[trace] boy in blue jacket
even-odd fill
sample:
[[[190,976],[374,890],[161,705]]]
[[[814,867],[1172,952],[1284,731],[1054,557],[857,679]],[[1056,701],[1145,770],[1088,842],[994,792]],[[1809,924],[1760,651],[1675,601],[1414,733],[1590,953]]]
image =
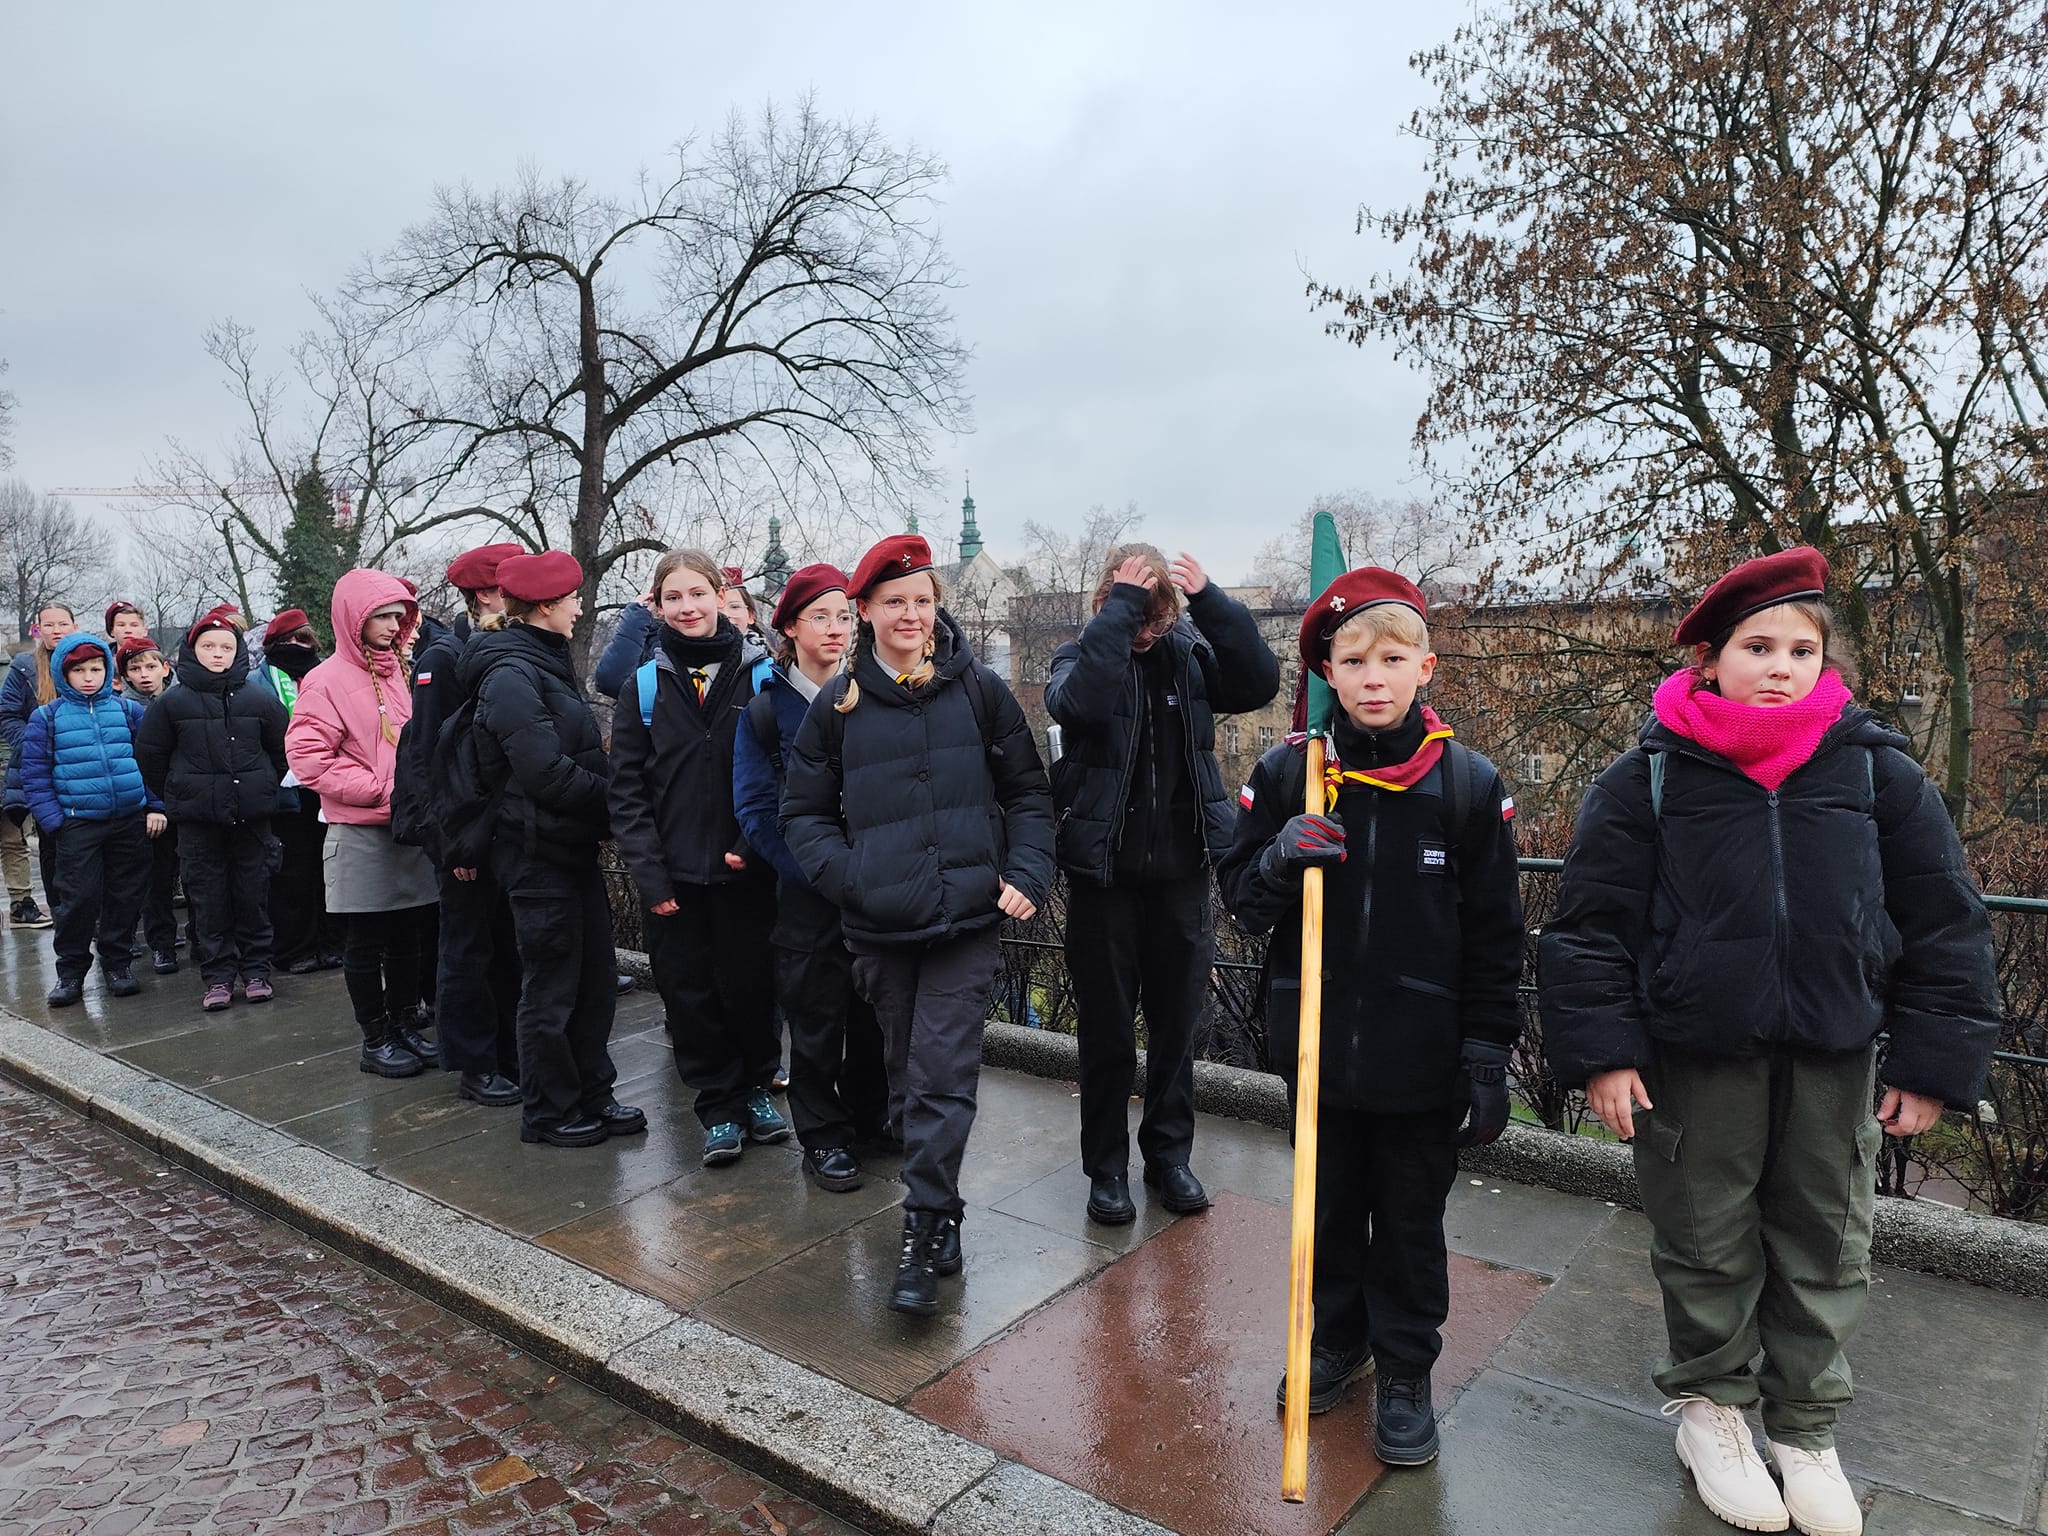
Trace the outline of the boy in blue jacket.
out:
[[[54,839],[59,893],[54,934],[59,982],[47,997],[52,1008],[79,1003],[95,940],[108,993],[129,996],[141,990],[130,970],[130,945],[151,870],[150,840],[163,832],[167,819],[145,786],[132,744],[144,710],[112,690],[112,652],[106,641],[92,634],[72,633],[59,642],[51,660],[58,696],[32,713],[21,740],[22,791],[43,838]]]

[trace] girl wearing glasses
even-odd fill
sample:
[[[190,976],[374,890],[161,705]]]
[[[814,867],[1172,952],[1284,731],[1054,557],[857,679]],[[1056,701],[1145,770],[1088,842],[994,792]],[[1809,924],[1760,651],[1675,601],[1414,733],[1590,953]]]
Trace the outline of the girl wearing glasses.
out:
[[[808,1173],[824,1191],[859,1189],[864,1175],[853,1148],[857,1138],[880,1139],[887,1134],[887,1087],[881,1037],[873,1010],[852,986],[852,956],[843,939],[839,908],[812,888],[783,839],[778,822],[785,764],[810,704],[839,674],[856,625],[844,571],[815,563],[792,574],[771,617],[779,641],[778,664],[749,705],[734,742],[734,795],[737,818],[749,844],[766,858],[778,876],[774,945],[776,995],[790,1032],[791,1071],[787,1102]]]
[[[733,802],[735,727],[755,692],[756,664],[767,660],[722,613],[723,572],[708,554],[685,548],[665,553],[656,567],[653,591],[661,624],[654,656],[625,678],[613,719],[611,813],[614,836],[645,903],[643,933],[681,1081],[695,1094],[694,1109],[706,1132],[702,1161],[707,1167],[735,1162],[748,1142],[786,1141],[790,1130],[764,1087],[781,1062],[770,992],[760,984],[772,961],[768,935],[775,919],[775,888],[770,873],[741,837]]]
[[[1110,551],[1095,596],[1095,615],[1077,638],[1058,647],[1052,659],[1045,702],[1065,733],[1066,753],[1053,775],[1060,863],[1070,876],[1066,953],[1078,1008],[1082,1164],[1090,1182],[1087,1216],[1101,1225],[1129,1224],[1137,1212],[1128,1185],[1128,1106],[1135,1069],[1135,1014],[1142,1004],[1148,1032],[1147,1079],[1138,1137],[1145,1181],[1169,1213],[1204,1210],[1210,1199],[1191,1169],[1195,1035],[1207,995],[1213,947],[1209,870],[1231,848],[1236,814],[1215,758],[1215,715],[1263,708],[1278,692],[1279,664],[1248,609],[1210,584],[1199,562],[1184,552],[1172,562],[1150,544],[1128,544]]]
[[[1029,920],[1050,886],[1054,834],[1045,774],[1022,712],[1001,679],[974,659],[961,629],[943,609],[928,544],[913,534],[884,539],[863,557],[850,584],[860,621],[848,675],[814,701],[796,738],[782,806],[784,839],[814,888],[840,910],[857,986],[876,1009],[887,1045],[890,1115],[904,1142],[905,1221],[890,1308],[927,1317],[938,1311],[936,1276],[961,1268],[959,1172],[976,1109],[981,1033],[1000,960],[999,929],[1003,916]]]

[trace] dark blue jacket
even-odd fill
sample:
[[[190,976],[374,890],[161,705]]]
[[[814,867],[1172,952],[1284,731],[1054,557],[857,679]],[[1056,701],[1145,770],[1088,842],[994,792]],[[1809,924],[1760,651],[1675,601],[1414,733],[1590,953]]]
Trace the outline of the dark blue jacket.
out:
[[[55,829],[68,819],[104,821],[160,805],[147,791],[132,742],[144,714],[140,706],[112,692],[113,658],[110,646],[97,636],[77,632],[60,641],[52,656],[52,672],[57,681],[58,699],[35,710],[23,732],[19,748],[23,790],[29,810],[41,828]],[[88,646],[98,649],[106,663],[106,677],[91,696],[81,694],[62,673],[71,653]]]
[[[26,809],[21,780],[20,749],[22,736],[30,716],[39,705],[36,668],[36,646],[32,642],[30,647],[12,658],[0,683],[0,738],[7,746],[9,759],[5,775],[4,792],[0,799],[7,809],[18,813]]]
[[[792,755],[796,737],[810,704],[779,667],[769,678],[745,712],[734,740],[734,809],[747,845],[767,859],[780,877],[808,888],[809,883],[781,833],[779,820],[785,764]],[[773,752],[761,740],[764,714],[773,723],[779,742]]]
[[[641,603],[633,602],[623,610],[616,630],[593,671],[593,683],[599,693],[616,700],[636,669],[654,656],[661,621]]]

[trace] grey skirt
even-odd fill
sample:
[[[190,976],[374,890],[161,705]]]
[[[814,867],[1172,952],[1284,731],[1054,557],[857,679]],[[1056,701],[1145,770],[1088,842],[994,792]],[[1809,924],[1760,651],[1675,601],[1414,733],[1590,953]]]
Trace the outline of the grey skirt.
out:
[[[324,885],[327,911],[341,914],[392,911],[434,904],[440,899],[433,866],[422,849],[396,844],[387,825],[333,824],[327,826],[323,857]]]

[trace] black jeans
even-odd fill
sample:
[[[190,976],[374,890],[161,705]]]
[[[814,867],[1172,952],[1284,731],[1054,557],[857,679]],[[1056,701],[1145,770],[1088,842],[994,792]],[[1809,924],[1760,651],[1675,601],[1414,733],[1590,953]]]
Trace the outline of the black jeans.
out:
[[[343,975],[358,1024],[368,1026],[385,1019],[410,1024],[420,999],[418,934],[420,907],[386,911],[344,914],[346,939],[343,955]]]
[[[475,880],[465,881],[441,872],[436,1000],[437,1041],[444,1070],[518,1077],[517,1014],[520,992],[520,959],[511,908],[492,870],[481,867]]]
[[[174,950],[177,938],[174,898],[180,869],[178,826],[173,822],[151,843],[151,862],[142,915],[144,939],[150,949],[167,952]],[[188,920],[191,903],[188,893]]]
[[[43,884],[47,906],[53,917],[59,905],[61,877],[57,846],[59,834],[43,829],[38,822],[37,848],[39,871]]]
[[[539,1130],[597,1111],[612,1101],[616,1072],[607,1048],[616,1010],[616,975],[608,894],[593,851],[586,865],[572,868],[510,849],[493,851],[492,871],[509,904],[521,974],[516,1029],[524,1124]]]
[[[269,912],[270,840],[267,821],[226,824],[188,820],[182,823],[180,853],[185,887],[196,930],[196,955],[202,979],[208,986],[244,979],[269,979],[272,935]]]
[[[1128,1104],[1135,1074],[1135,1017],[1142,1006],[1147,1031],[1147,1072],[1138,1145],[1148,1166],[1190,1162],[1194,1129],[1193,1072],[1199,1024],[1205,1004],[1213,954],[1213,923],[1207,870],[1173,880],[1102,886],[1080,877],[1069,880],[1066,956],[1077,1003],[1082,1163],[1090,1179],[1127,1174],[1129,1159]]]
[[[694,1111],[704,1127],[741,1120],[744,1102],[753,1091],[765,1085],[780,1062],[780,1043],[775,1027],[770,930],[775,920],[775,886],[764,875],[754,873],[718,886],[677,886],[678,912],[664,917],[643,911],[643,932],[655,983],[662,998],[676,1067],[681,1081],[694,1092]]]
[[[273,820],[273,832],[281,846],[281,861],[272,885],[275,960],[285,967],[302,960],[316,960],[339,953],[343,946],[340,921],[328,914],[325,906],[323,856],[327,825],[319,820],[319,798],[308,790],[301,789],[299,810],[280,812]]]
[[[130,948],[148,877],[150,854],[142,810],[105,820],[66,818],[60,830],[39,829],[44,848],[52,850],[58,889],[53,934],[58,976],[63,980],[82,980],[90,968],[95,945],[104,973],[127,973],[131,964]]]
[[[1369,1342],[1382,1376],[1426,1376],[1441,1352],[1441,1329],[1450,1305],[1444,1223],[1445,1202],[1458,1168],[1454,1134],[1464,1112],[1461,1107],[1418,1114],[1380,1114],[1323,1106],[1319,1120],[1314,1285],[1314,1339],[1316,1347],[1347,1352]]]
[[[845,1148],[858,1136],[881,1134],[887,1123],[888,1089],[882,1036],[872,1006],[857,994],[852,981],[853,956],[844,946],[840,910],[807,886],[784,879],[778,889],[778,917],[773,933],[777,998],[790,1030],[790,1071],[788,1101],[796,1134],[807,1149]]]
[[[854,980],[874,1007],[886,1040],[891,1122],[899,1126],[906,1146],[901,1178],[907,1189],[903,1209],[958,1217],[965,1208],[959,1193],[959,1174],[977,1108],[981,1041],[1000,958],[1000,928],[993,925],[973,933],[855,956]]]

